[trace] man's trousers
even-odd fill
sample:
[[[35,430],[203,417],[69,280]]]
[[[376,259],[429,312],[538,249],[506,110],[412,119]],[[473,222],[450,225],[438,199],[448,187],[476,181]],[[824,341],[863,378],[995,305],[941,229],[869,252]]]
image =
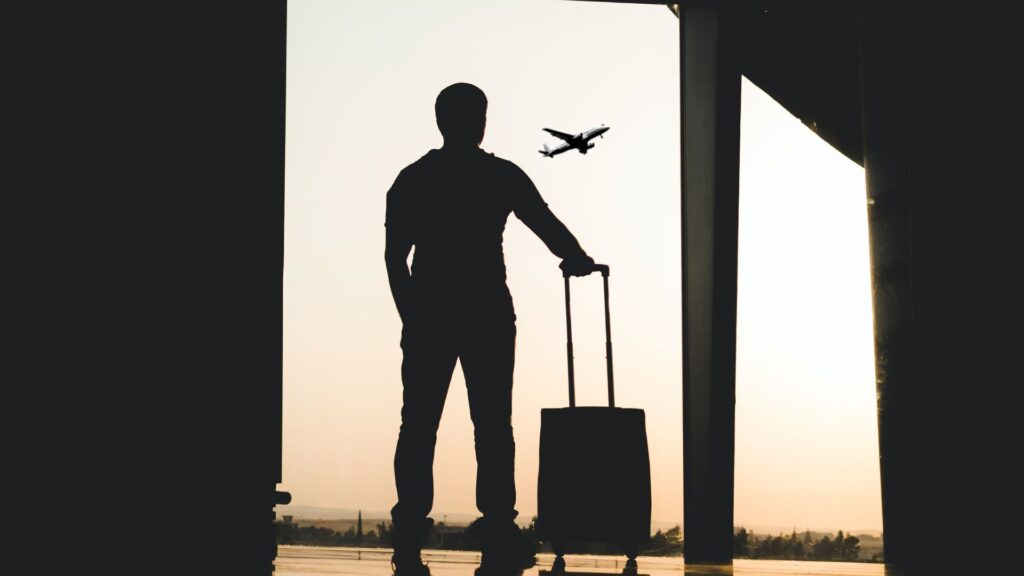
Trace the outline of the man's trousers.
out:
[[[433,464],[437,431],[456,361],[460,360],[466,383],[474,434],[477,463],[476,504],[488,524],[511,523],[517,514],[514,508],[516,496],[514,480],[515,447],[511,423],[512,393],[516,330],[514,316],[507,321],[407,321],[402,334],[403,361],[402,366],[403,397],[402,420],[394,463],[398,502],[391,511],[396,533],[415,533],[428,526],[426,518],[433,506]]]

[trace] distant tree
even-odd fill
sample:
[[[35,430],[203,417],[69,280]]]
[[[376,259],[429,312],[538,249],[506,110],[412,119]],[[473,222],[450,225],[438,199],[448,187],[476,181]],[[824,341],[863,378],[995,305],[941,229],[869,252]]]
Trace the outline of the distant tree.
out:
[[[792,548],[791,559],[803,560],[806,559],[807,551],[804,544],[801,540],[792,540]]]
[[[658,554],[658,551],[665,549],[668,545],[663,532],[659,528],[643,548],[643,551],[648,554]]]
[[[749,536],[747,531],[744,527],[740,527],[738,531],[735,532],[733,543],[733,557],[738,558],[744,558],[749,556],[749,552],[748,548],[749,544]]]
[[[681,542],[682,538],[680,525],[677,525],[672,528],[666,531],[664,535],[666,542],[671,543],[676,543]]]
[[[644,544],[640,548],[641,554],[655,556],[670,556],[684,554],[681,529],[678,525],[666,531],[657,530],[653,536]],[[614,554],[620,554],[621,550],[616,546],[609,547],[609,553]]]
[[[782,541],[781,537],[773,537],[769,534],[758,542],[751,557],[758,558],[777,558],[781,557]]]
[[[786,559],[803,559],[801,543],[794,527],[790,535],[785,539],[784,546],[784,555]]]
[[[813,544],[811,558],[817,560],[831,560],[833,555],[833,545],[829,536],[825,535],[822,539]]]
[[[780,558],[784,557],[784,540],[781,532],[779,535],[771,539],[771,545],[769,551],[770,556],[774,558]]]
[[[275,528],[276,540],[278,544],[282,544],[289,545],[294,543],[293,534],[293,529],[294,525],[290,523],[285,523],[278,521],[275,524]]]
[[[738,531],[734,538],[734,542],[746,540],[745,556],[750,558],[771,559],[780,559],[801,560],[806,559],[806,549],[795,531],[788,535],[780,534],[776,536],[767,535],[763,538],[759,538],[752,532],[742,530],[742,534]]]
[[[859,559],[860,547],[860,540],[855,536],[851,535],[847,535],[842,539],[842,544],[839,548],[838,553],[839,559],[845,561],[855,561]],[[839,539],[837,535],[837,540]]]
[[[377,525],[377,531],[379,543],[384,546],[391,546],[391,534],[392,528],[390,524],[385,522],[382,522]]]

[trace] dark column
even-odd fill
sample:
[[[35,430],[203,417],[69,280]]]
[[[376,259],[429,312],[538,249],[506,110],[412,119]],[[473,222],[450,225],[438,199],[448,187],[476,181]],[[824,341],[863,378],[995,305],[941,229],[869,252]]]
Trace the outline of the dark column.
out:
[[[11,547],[39,573],[269,574],[274,554],[273,510],[280,473],[286,3],[282,0],[237,3],[185,0],[167,3],[23,3],[4,21],[24,34],[4,37],[16,64],[6,67],[5,139],[13,144],[5,170],[4,215],[14,217],[16,257],[4,259],[14,312],[2,322],[19,344],[4,357],[16,375],[5,378],[4,405],[16,413],[5,421],[17,450],[5,453],[5,477],[17,480],[17,490],[5,490],[17,525]]]
[[[943,573],[956,566],[1005,566],[1010,559],[1020,498],[1014,467],[1019,460],[1020,404],[1008,400],[1021,379],[1021,256],[1024,234],[1019,208],[1022,92],[1016,77],[1021,44],[1012,16],[994,9],[968,10],[964,4],[868,3],[863,18],[863,119],[872,263],[885,554],[887,562],[932,567],[924,573]],[[958,534],[955,543],[939,544],[945,528]]]
[[[740,77],[732,51],[727,14],[718,6],[694,2],[682,5],[680,22],[682,83],[683,283],[684,473],[684,525],[686,562],[731,562],[732,553],[737,255]]]
[[[865,22],[865,36],[876,38],[875,42],[862,42],[863,62],[862,70],[865,161],[871,254],[880,466],[886,559],[897,563],[914,557],[911,541],[918,527],[914,511],[922,508],[921,493],[913,487],[917,481],[915,456],[921,443],[910,427],[899,428],[912,409],[917,391],[913,390],[913,316],[911,212],[909,187],[906,86],[902,78],[907,70],[906,53],[895,46],[901,22],[885,18],[873,18],[869,15]]]

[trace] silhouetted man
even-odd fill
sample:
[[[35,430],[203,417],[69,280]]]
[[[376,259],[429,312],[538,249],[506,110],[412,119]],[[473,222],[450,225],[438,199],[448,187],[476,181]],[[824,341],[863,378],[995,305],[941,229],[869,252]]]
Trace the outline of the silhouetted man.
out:
[[[456,359],[461,359],[474,427],[477,464],[476,503],[482,515],[483,566],[525,568],[534,562],[534,545],[525,541],[515,524],[514,443],[511,416],[516,317],[507,284],[502,245],[504,227],[511,212],[521,220],[562,260],[561,268],[574,276],[590,274],[594,263],[563,224],[553,215],[528,177],[517,165],[479,149],[485,130],[487,100],[481,89],[461,82],[443,89],[435,101],[436,120],[445,143],[402,170],[387,195],[385,257],[392,294],[403,323],[401,346],[404,354],[402,366],[403,395],[402,422],[394,461],[398,501],[392,510],[395,569],[409,573],[423,572],[419,548],[432,523],[428,517],[433,501],[432,469],[437,430]],[[415,245],[411,274],[406,260]]]

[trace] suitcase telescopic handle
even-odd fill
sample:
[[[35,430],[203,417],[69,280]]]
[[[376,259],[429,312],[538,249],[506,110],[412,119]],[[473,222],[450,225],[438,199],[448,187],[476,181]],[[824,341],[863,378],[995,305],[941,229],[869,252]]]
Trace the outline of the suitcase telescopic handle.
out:
[[[594,265],[594,271],[601,272],[603,283],[606,347],[607,382],[609,407],[615,407],[614,396],[613,359],[611,337],[609,299],[609,285],[608,280],[610,272],[609,265]],[[575,407],[575,390],[571,311],[570,284],[570,277],[569,273],[563,273],[564,282],[567,337],[567,353],[569,396],[569,407]]]

